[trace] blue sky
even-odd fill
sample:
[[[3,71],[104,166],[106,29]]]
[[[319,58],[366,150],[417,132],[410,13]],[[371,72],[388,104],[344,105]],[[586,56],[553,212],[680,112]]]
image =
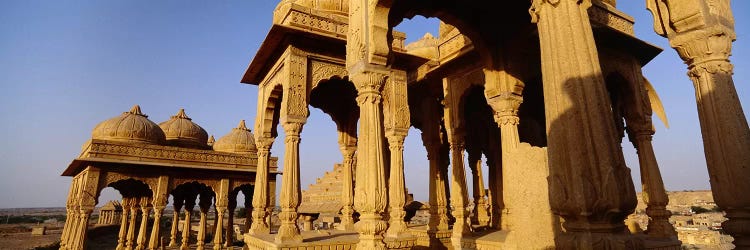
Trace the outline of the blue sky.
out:
[[[185,108],[188,115],[217,138],[225,134],[242,118],[254,122],[257,87],[238,83],[240,78],[270,28],[272,13],[277,1],[103,1],[87,0],[65,1],[0,1],[0,83],[2,87],[0,102],[0,129],[3,142],[0,146],[0,208],[17,207],[63,206],[71,179],[59,175],[79,153],[81,145],[89,138],[91,129],[99,122],[120,114],[136,103],[156,123],[166,120],[180,108]],[[653,32],[650,14],[645,10],[644,1],[617,1],[620,9],[636,18],[636,35],[641,38],[666,50],[643,69],[661,97],[670,120],[670,129],[658,123],[654,146],[668,190],[709,189],[692,82],[685,75],[686,68],[666,40]],[[341,161],[334,125],[325,114],[312,107],[310,118],[302,134],[301,155],[303,188]],[[749,1],[733,1],[738,41],[734,43],[733,58],[737,90],[747,115],[750,98],[747,67],[750,62],[749,17],[738,10],[750,9]],[[407,186],[419,201],[427,199],[426,155],[417,130],[411,130],[405,145]],[[427,32],[437,35],[437,20],[414,17],[396,28],[408,34],[408,42],[417,39]],[[637,159],[630,143],[622,145],[635,182],[640,184]],[[283,140],[278,140],[271,153],[283,157]],[[115,192],[109,188],[99,202],[116,197]]]

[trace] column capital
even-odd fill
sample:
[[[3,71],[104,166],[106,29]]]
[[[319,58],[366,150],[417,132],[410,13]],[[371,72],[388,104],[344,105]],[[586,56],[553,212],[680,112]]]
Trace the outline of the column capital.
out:
[[[592,5],[591,0],[532,0],[531,7],[529,8],[529,12],[531,16],[532,23],[537,23],[540,17],[540,13],[542,9],[542,6],[548,5],[552,7],[558,7],[559,3],[567,1],[570,2],[574,2],[585,9],[588,9]]]
[[[360,103],[367,100],[360,100],[362,96],[369,96],[366,94],[375,93],[379,97],[382,89],[387,79],[389,74],[385,72],[380,72],[368,70],[362,70],[362,71],[349,74],[349,79],[354,83],[356,88],[358,92],[357,102]],[[376,99],[369,98],[365,98],[369,100],[373,101]],[[381,98],[377,98],[378,103]]]
[[[291,135],[291,137],[295,137],[299,138],[300,135],[302,130],[305,123],[303,122],[294,121],[294,122],[288,121],[290,122],[284,122],[283,121],[282,126],[287,137],[288,139]]]
[[[514,126],[519,124],[518,110],[523,100],[522,96],[516,94],[511,92],[502,92],[490,97],[487,100],[489,106],[493,109],[495,122],[500,126],[512,125]]]
[[[389,144],[389,147],[396,147],[400,146],[403,150],[403,145],[405,140],[406,134],[396,133],[387,133],[386,137]]]
[[[264,151],[268,152],[271,148],[275,140],[276,139],[272,137],[260,136],[256,136],[255,141],[256,147],[259,151]]]

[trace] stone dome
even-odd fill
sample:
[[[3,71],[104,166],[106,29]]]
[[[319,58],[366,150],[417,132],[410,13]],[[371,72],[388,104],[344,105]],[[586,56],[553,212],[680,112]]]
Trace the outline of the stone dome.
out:
[[[96,139],[127,142],[162,144],[165,142],[165,134],[159,126],[147,118],[141,111],[139,106],[135,105],[128,111],[119,116],[109,119],[98,124],[92,131],[92,138]]]
[[[192,119],[187,116],[183,109],[180,109],[177,114],[173,116],[168,120],[159,124],[166,137],[166,143],[169,145],[182,147],[197,148],[203,149],[208,148],[207,142],[208,138],[208,133],[200,126],[192,121]]]
[[[250,132],[252,131],[246,127],[244,120],[241,120],[237,127],[232,129],[228,134],[220,138],[213,143],[213,148],[215,151],[235,153],[253,153],[257,152],[257,150],[254,139],[254,135]]]

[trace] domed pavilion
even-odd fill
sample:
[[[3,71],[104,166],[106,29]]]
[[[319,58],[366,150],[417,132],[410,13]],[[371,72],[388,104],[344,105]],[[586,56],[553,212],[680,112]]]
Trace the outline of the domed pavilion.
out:
[[[669,220],[668,200],[651,140],[654,134],[653,115],[666,121],[661,102],[641,69],[663,50],[635,37],[635,19],[617,8],[616,0],[459,1],[455,0],[411,1],[282,0],[274,11],[271,28],[240,81],[258,87],[258,105],[254,132],[258,142],[277,140],[277,127],[284,128],[284,175],[281,184],[281,227],[274,233],[263,222],[264,214],[254,214],[253,223],[244,240],[249,249],[599,249],[680,249],[680,243]],[[748,209],[750,191],[750,132],[732,81],[731,44],[736,37],[729,1],[648,0],[647,6],[654,16],[653,30],[667,38],[687,65],[695,86],[711,182],[719,207],[728,209],[725,227],[739,248],[750,248]],[[321,110],[335,122],[343,160],[340,171],[341,194],[325,193],[341,205],[336,229],[325,238],[298,228],[300,211],[307,216],[319,207],[307,196],[301,196],[300,175],[299,141],[312,107]],[[426,225],[407,225],[405,219],[404,140],[411,128],[419,130],[429,164],[422,170],[429,181],[430,222]],[[440,19],[437,37],[427,34],[405,46],[405,34],[393,29],[401,23],[418,15]],[[635,211],[636,200],[635,185],[642,185],[650,224],[644,232],[627,232],[623,219]],[[626,135],[638,153],[639,163],[627,167],[623,157],[623,140]],[[254,196],[254,210],[264,210],[267,196]],[[631,168],[640,168],[641,183],[633,183]]]
[[[243,121],[226,135],[214,143],[205,130],[195,122],[181,109],[167,120],[157,125],[136,105],[128,111],[100,123],[93,129],[91,139],[84,145],[81,153],[61,175],[73,177],[67,204],[67,217],[61,240],[61,249],[85,249],[88,219],[98,202],[99,193],[103,188],[112,187],[122,195],[122,202],[108,202],[100,211],[99,224],[119,226],[117,249],[157,249],[166,246],[184,249],[191,248],[203,249],[209,247],[217,249],[233,245],[234,239],[234,211],[237,206],[237,196],[240,191],[246,197],[244,206],[250,208],[256,181],[256,174],[258,167],[265,168],[263,186],[275,186],[277,170],[277,158],[267,156],[259,161],[253,136]],[[172,223],[169,231],[162,232],[158,223],[166,211],[171,210]],[[190,219],[197,204],[200,220],[195,222]],[[208,226],[208,212],[215,211],[212,227]],[[192,232],[197,223],[198,229],[197,236]],[[185,215],[181,220],[179,210],[184,210]],[[162,237],[169,241],[160,246]],[[248,217],[253,210],[248,208]],[[167,204],[171,196],[172,204]]]

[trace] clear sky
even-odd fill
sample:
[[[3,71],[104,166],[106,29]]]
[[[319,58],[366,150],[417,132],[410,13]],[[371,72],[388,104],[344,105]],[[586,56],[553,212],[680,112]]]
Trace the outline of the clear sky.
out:
[[[0,208],[64,206],[71,178],[59,176],[91,135],[91,129],[99,122],[118,115],[137,103],[153,122],[162,122],[182,108],[196,122],[217,138],[225,134],[243,118],[252,124],[255,116],[257,87],[239,83],[240,78],[270,28],[272,13],[277,1],[174,1],[106,1],[90,0],[56,1],[11,0],[0,2],[0,129],[3,142],[0,146]],[[685,66],[665,39],[653,33],[651,18],[642,0],[618,1],[620,9],[636,18],[636,34],[640,38],[666,49],[643,70],[660,95],[670,120],[670,129],[656,123],[655,149],[667,190],[709,189],[693,87],[686,74]],[[311,108],[311,116],[303,131],[301,149],[302,184],[304,188],[341,160],[334,123],[319,110]],[[750,9],[749,1],[733,1],[738,41],[734,43],[733,58],[736,87],[746,113],[750,106],[749,67],[750,61],[750,20],[745,10]],[[405,152],[407,186],[417,200],[427,200],[426,154],[417,131],[412,129],[406,141]],[[417,17],[396,27],[409,35],[408,41],[416,40],[426,32],[437,35],[437,19]],[[640,183],[637,159],[631,145],[626,142],[623,146],[635,183]],[[271,153],[283,157],[283,140],[278,140]],[[110,188],[103,196],[100,204],[117,195]]]

